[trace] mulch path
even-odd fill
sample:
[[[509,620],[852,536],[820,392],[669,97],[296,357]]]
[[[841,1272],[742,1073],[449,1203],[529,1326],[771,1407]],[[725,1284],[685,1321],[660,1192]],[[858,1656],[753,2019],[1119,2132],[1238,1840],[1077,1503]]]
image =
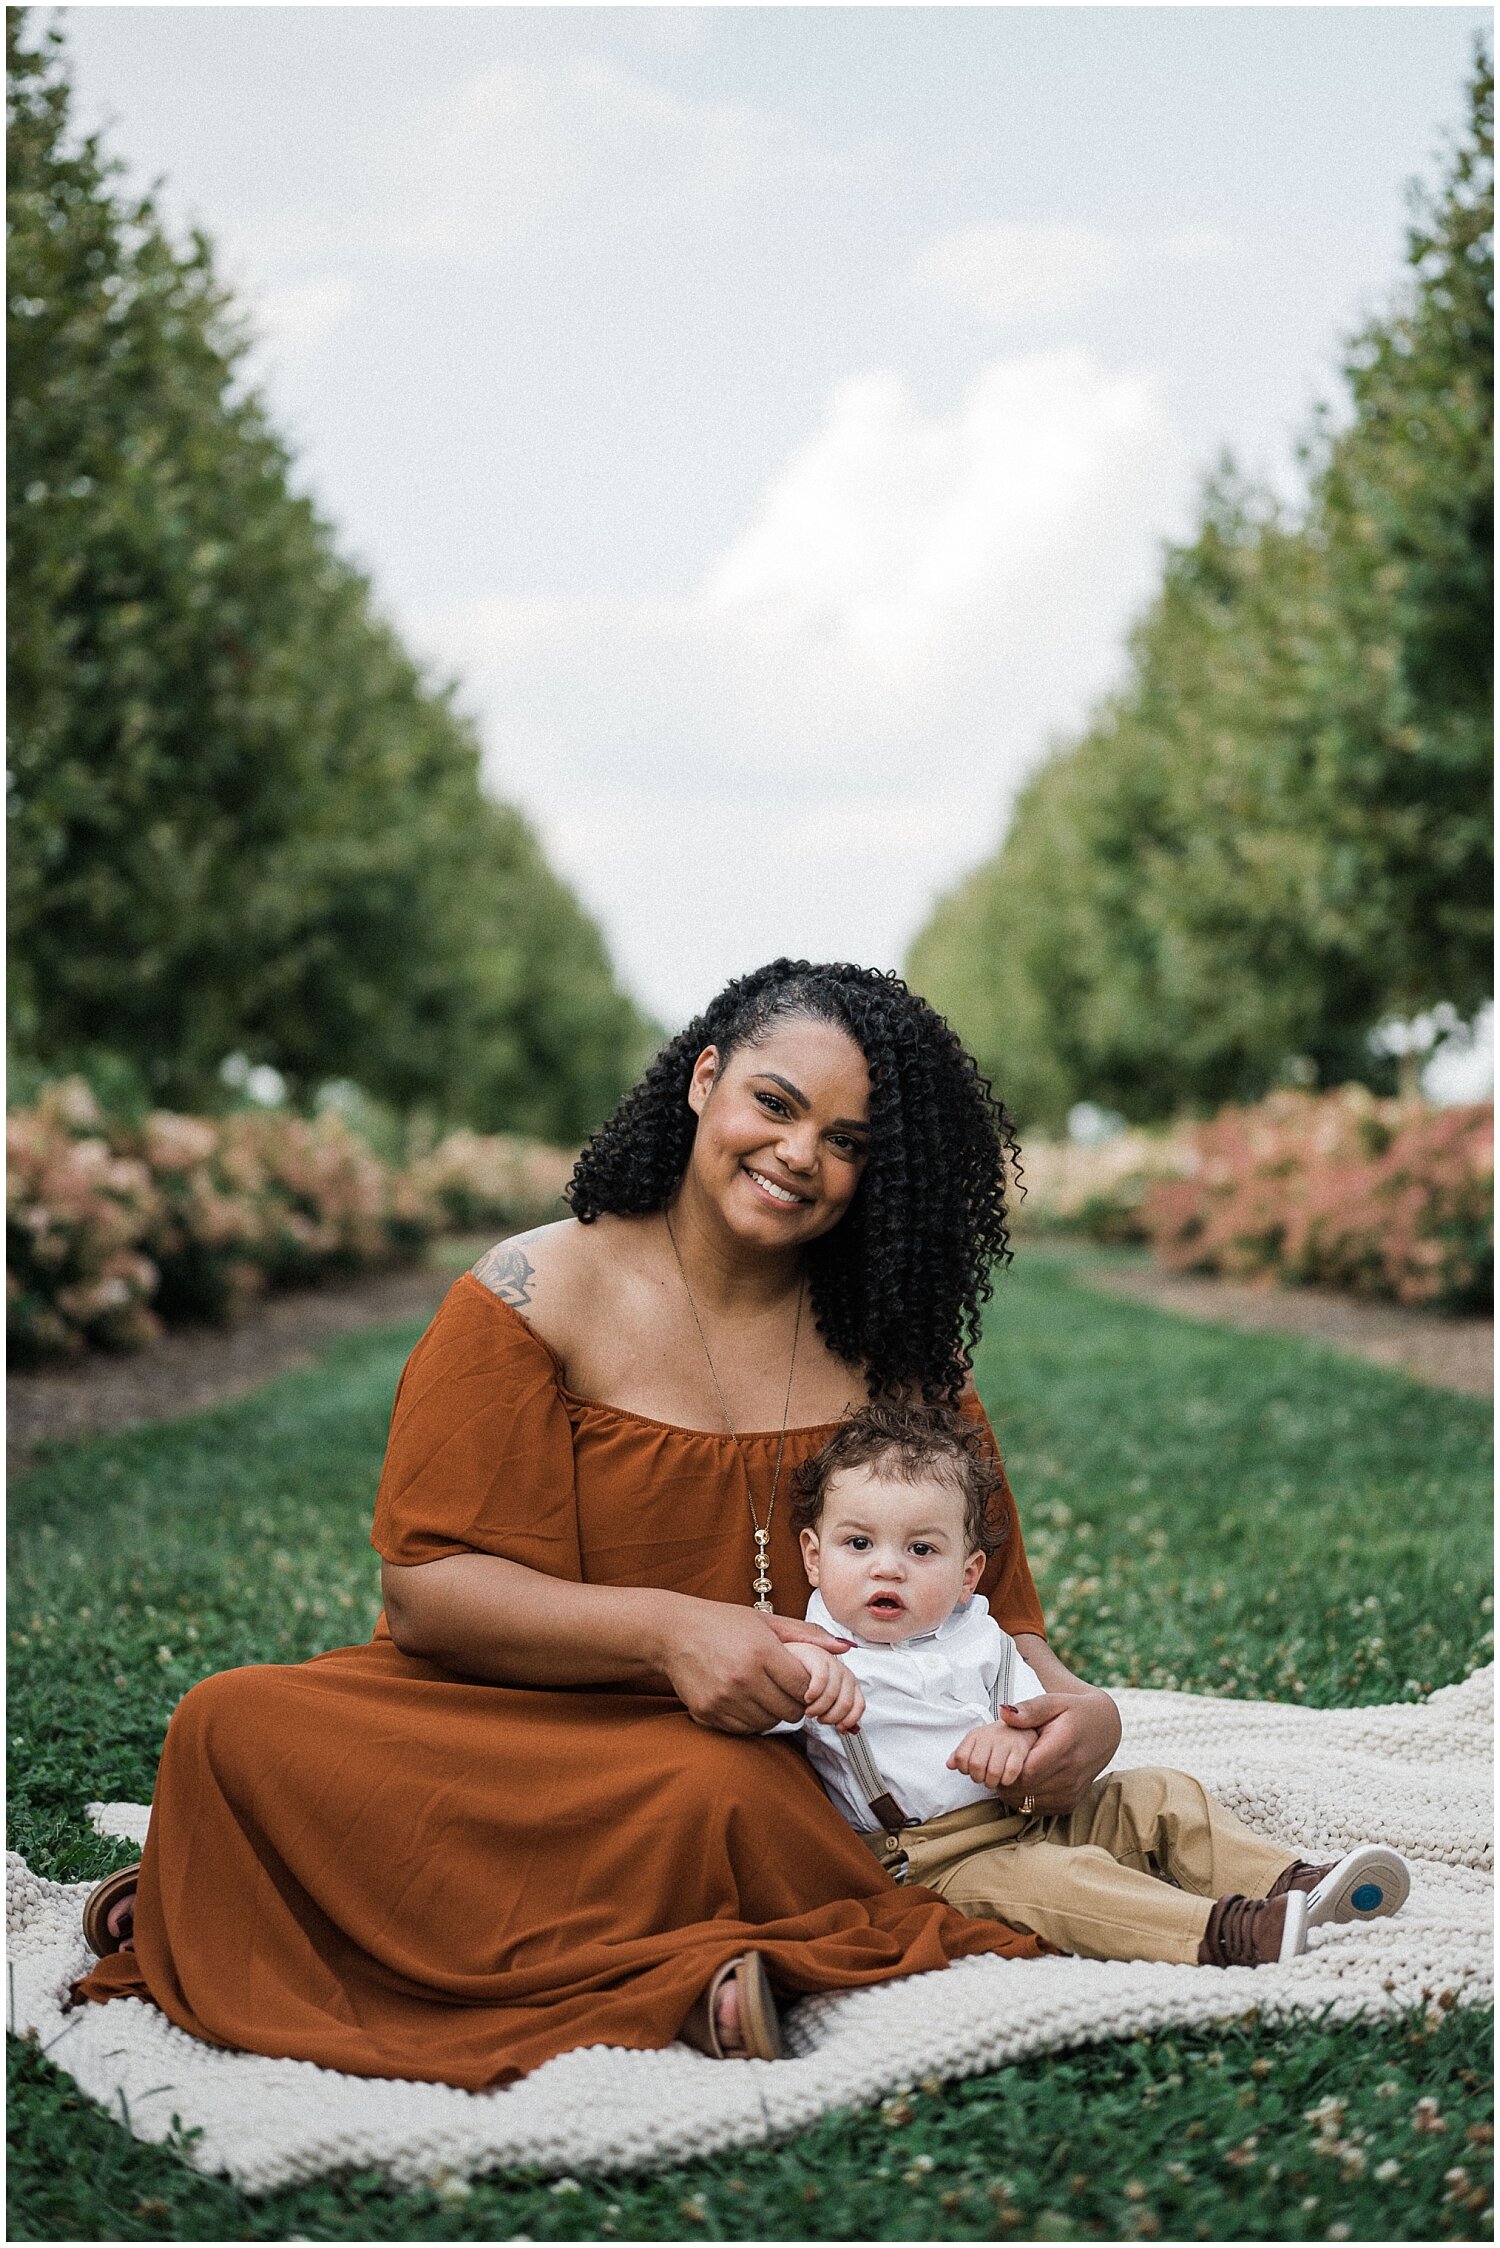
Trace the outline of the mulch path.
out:
[[[453,1280],[452,1270],[418,1269],[366,1276],[268,1298],[231,1329],[185,1328],[171,1330],[146,1350],[124,1356],[93,1351],[61,1364],[7,1375],[7,1469],[12,1474],[27,1464],[39,1444],[55,1439],[74,1439],[189,1414],[249,1393],[276,1374],[313,1364],[323,1343],[347,1332],[430,1317]]]
[[[270,1298],[231,1329],[177,1329],[143,1352],[118,1357],[96,1352],[63,1364],[7,1376],[7,1468],[11,1474],[24,1467],[42,1442],[75,1439],[188,1414],[249,1393],[276,1374],[315,1363],[321,1345],[342,1333],[430,1317],[453,1279],[452,1266],[369,1276]],[[1432,1385],[1475,1395],[1492,1393],[1493,1321],[1455,1318],[1309,1289],[1283,1290],[1069,1256],[1079,1279],[1095,1288],[1185,1316],[1244,1329],[1292,1332],[1402,1371]]]
[[[1077,1276],[1091,1287],[1189,1318],[1246,1330],[1290,1332],[1406,1373],[1427,1384],[1472,1395],[1490,1396],[1493,1386],[1493,1318],[1457,1317],[1310,1288],[1266,1287],[1213,1276],[1174,1274],[1146,1265],[1115,1265],[1089,1260],[1078,1263]]]

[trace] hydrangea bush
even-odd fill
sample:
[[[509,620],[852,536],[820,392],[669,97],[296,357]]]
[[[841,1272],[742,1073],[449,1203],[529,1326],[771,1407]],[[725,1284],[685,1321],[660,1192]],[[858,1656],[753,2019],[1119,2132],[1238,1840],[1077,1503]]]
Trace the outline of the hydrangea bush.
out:
[[[1155,1184],[1187,1175],[1196,1159],[1186,1132],[1153,1133],[1137,1129],[1124,1131],[1091,1146],[1026,1138],[1022,1154],[1022,1179],[1025,1190],[1015,1212],[1021,1227],[1079,1233],[1096,1240],[1117,1243],[1139,1242],[1148,1239],[1144,1205]]]
[[[1321,1285],[1451,1311],[1487,1309],[1493,1298],[1493,1107],[1489,1102],[1436,1109],[1421,1101],[1380,1099],[1352,1085],[1321,1095],[1283,1091],[1250,1108],[1229,1108],[1188,1132],[1193,1166],[1188,1176],[1156,1183],[1144,1199],[1142,1219],[1156,1255],[1171,1268]]]
[[[159,1274],[144,1245],[162,1221],[162,1203],[146,1162],[116,1151],[91,1094],[79,1079],[49,1087],[32,1109],[7,1117],[7,1325],[13,1357],[34,1358],[76,1347],[86,1338],[117,1348],[136,1347],[154,1338],[160,1324],[151,1307]]]
[[[507,1135],[479,1135],[462,1129],[449,1135],[427,1156],[410,1167],[409,1182],[421,1198],[438,1206],[446,1229],[463,1233],[503,1223],[565,1215],[561,1197],[573,1167],[574,1155],[538,1141]]]
[[[127,1350],[151,1341],[167,1319],[231,1320],[259,1293],[413,1259],[442,1231],[512,1227],[558,1213],[572,1158],[563,1151],[508,1137],[456,1133],[404,1170],[382,1162],[336,1114],[309,1120],[277,1110],[211,1119],[158,1112],[139,1125],[107,1117],[82,1079],[48,1086],[33,1106],[7,1117],[8,1329],[13,1358],[28,1362],[91,1345]]]

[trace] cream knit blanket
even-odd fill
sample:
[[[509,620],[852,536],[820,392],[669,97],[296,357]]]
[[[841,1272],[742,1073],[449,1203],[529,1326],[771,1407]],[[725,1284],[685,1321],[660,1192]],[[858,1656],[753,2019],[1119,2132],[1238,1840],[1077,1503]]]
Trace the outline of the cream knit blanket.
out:
[[[834,2107],[867,2103],[926,2076],[968,2076],[1038,2052],[1171,2026],[1205,2026],[1258,2008],[1263,2016],[1385,2014],[1437,2001],[1486,2004],[1490,2000],[1492,1667],[1415,1705],[1331,1711],[1141,1691],[1119,1693],[1126,1735],[1116,1764],[1167,1764],[1190,1770],[1248,1822],[1317,1863],[1365,1839],[1394,1845],[1412,1863],[1413,1893],[1399,1917],[1314,1931],[1307,1955],[1284,1966],[1223,1971],[1165,1965],[978,1958],[892,1985],[802,2001],[788,2018],[789,2057],[779,2063],[715,2063],[680,2045],[652,2054],[594,2047],[560,2057],[511,2088],[488,2094],[350,2075],[201,2046],[140,2000],[61,2012],[66,1987],[88,1964],[78,1922],[86,1887],[51,1884],[9,1858],[10,2026],[36,2034],[46,2054],[144,2140],[199,2126],[192,2162],[258,2192],[349,2165],[414,2185],[516,2164],[572,2173],[655,2165],[792,2132]],[[148,1814],[140,1805],[90,1805],[98,1832],[140,1841]]]

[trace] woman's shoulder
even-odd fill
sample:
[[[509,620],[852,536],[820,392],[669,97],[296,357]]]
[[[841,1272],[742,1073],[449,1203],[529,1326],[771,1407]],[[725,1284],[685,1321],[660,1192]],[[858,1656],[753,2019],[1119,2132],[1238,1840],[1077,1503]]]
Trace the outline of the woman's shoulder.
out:
[[[545,1299],[554,1293],[577,1252],[569,1237],[586,1232],[576,1219],[569,1218],[510,1235],[486,1250],[470,1269],[473,1277],[510,1308],[529,1314],[538,1298]]]
[[[601,1300],[610,1293],[615,1263],[606,1234],[617,1221],[602,1219],[588,1226],[571,1217],[507,1236],[484,1253],[471,1268],[471,1277],[520,1316],[563,1365],[568,1364],[582,1327],[598,1317]]]

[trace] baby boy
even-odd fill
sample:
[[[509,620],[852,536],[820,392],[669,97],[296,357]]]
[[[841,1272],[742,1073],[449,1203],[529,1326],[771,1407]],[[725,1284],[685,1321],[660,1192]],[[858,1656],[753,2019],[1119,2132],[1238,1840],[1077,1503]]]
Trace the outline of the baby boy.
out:
[[[1253,1967],[1302,1953],[1309,1928],[1330,1920],[1373,1919],[1398,1910],[1410,1888],[1405,1864],[1392,1850],[1366,1844],[1332,1865],[1311,1866],[1245,1826],[1186,1773],[1134,1768],[1097,1779],[1069,1813],[1034,1810],[1025,1783],[1038,1732],[1000,1714],[1043,1688],[976,1588],[1008,1525],[991,1523],[998,1475],[985,1433],[945,1407],[872,1405],[858,1411],[798,1474],[795,1516],[812,1593],[807,1618],[856,1643],[843,1657],[800,1642],[789,1649],[808,1669],[806,1751],[832,1801],[896,1879],[918,1881],[970,1916],[999,1918],[1067,1952],[1094,1958]]]

